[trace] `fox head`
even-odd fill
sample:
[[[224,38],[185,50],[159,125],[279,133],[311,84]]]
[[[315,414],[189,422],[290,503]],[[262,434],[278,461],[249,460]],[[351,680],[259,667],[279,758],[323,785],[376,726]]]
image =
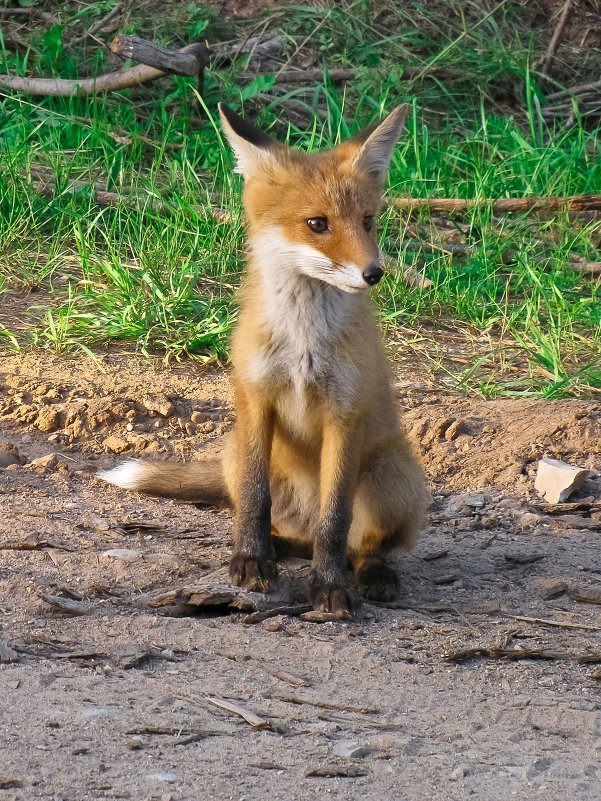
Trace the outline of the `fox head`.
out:
[[[249,233],[249,242],[254,261],[265,271],[293,269],[350,293],[357,293],[379,282],[382,276],[375,227],[375,219],[381,204],[381,194],[395,144],[400,134],[406,113],[406,106],[399,106],[381,122],[329,150],[308,155],[277,142],[221,103],[219,109],[224,130],[237,159],[236,170],[245,178],[244,203]]]

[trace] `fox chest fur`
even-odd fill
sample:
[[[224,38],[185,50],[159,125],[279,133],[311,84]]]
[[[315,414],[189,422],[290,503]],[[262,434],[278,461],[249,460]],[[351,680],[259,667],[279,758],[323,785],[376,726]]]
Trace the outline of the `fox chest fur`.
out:
[[[287,418],[297,430],[317,400],[332,404],[344,411],[355,404],[361,381],[361,371],[353,352],[348,346],[359,299],[335,287],[318,283],[292,270],[284,269],[266,277],[260,273],[254,279],[258,284],[263,297],[259,306],[252,304],[241,312],[241,330],[245,328],[243,321],[245,317],[252,318],[258,335],[251,342],[239,341],[233,355],[235,369],[244,380],[269,393],[275,393],[278,416]]]

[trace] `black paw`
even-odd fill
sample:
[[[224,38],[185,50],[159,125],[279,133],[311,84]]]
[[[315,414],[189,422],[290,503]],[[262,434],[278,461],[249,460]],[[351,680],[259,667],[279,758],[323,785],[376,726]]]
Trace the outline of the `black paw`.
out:
[[[342,585],[334,586],[321,580],[318,576],[312,575],[309,580],[309,599],[315,610],[329,613],[341,619],[352,619],[352,603],[349,595],[346,589]]]
[[[358,570],[356,577],[359,593],[368,600],[381,601],[391,601],[398,597],[400,590],[400,582],[397,573],[389,565],[382,561],[378,560],[368,561]]]
[[[229,572],[231,580],[234,585],[242,587],[248,590],[266,593],[274,589],[277,583],[278,573],[276,562],[272,560],[268,560],[258,559],[239,554],[234,554],[231,560],[229,568]]]

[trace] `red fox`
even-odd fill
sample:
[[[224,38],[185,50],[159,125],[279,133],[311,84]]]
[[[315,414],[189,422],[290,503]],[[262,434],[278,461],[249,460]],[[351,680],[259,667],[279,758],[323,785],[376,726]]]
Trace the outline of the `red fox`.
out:
[[[181,465],[132,461],[100,474],[100,478],[125,488],[212,505],[230,504],[235,512],[234,549],[229,572],[234,585],[267,593],[277,581],[276,556],[293,553],[312,556],[308,595],[314,608],[348,618],[352,610],[346,575],[347,563],[353,567],[360,593],[368,599],[389,600],[398,594],[399,580],[386,555],[395,548],[410,548],[429,501],[424,475],[401,428],[387,360],[366,290],[382,279],[375,224],[391,156],[405,119],[402,105],[376,125],[329,150],[308,155],[279,143],[220,103],[222,126],[237,159],[237,170],[245,178],[244,199],[248,236],[248,270],[241,290],[239,320],[232,342],[233,381],[237,422],[220,459]]]

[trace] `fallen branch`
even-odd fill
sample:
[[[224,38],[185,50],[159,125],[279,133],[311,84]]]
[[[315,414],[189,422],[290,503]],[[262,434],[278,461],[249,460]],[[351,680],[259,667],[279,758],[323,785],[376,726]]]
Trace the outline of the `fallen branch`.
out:
[[[118,2],[107,14],[102,17],[93,25],[80,36],[75,39],[71,42],[71,45],[80,43],[89,37],[90,38],[95,39],[95,34],[121,11],[121,2]]]
[[[591,626],[591,625],[560,621],[549,619],[539,618],[517,615],[506,615],[511,619],[533,624],[542,625],[546,625],[554,627],[574,629],[588,631],[601,631],[601,626]]]
[[[118,91],[147,83],[170,74],[166,70],[155,68],[144,64],[140,64],[129,69],[118,71],[87,79],[32,78],[16,76],[0,75],[0,89],[4,88],[35,95],[61,97],[85,96],[108,92]],[[203,43],[194,43],[174,52],[185,53],[191,52],[195,54],[200,64],[203,58],[205,65],[208,61],[208,50]],[[198,72],[200,76],[201,69],[199,66]]]
[[[170,73],[187,76],[194,76],[199,74],[209,62],[209,51],[206,45],[200,42],[189,45],[187,49],[176,51],[167,49],[139,37],[118,35],[111,43],[110,49],[113,53],[123,58],[129,58],[146,66],[154,68],[164,73]]]
[[[590,83],[578,85],[547,95],[547,101],[552,101],[569,97],[573,97],[591,92],[595,92],[601,89],[601,80]]]
[[[58,22],[58,18],[52,13],[31,6],[26,8],[0,8],[0,17],[9,16],[37,17],[43,20],[49,24],[55,24]]]
[[[548,75],[560,42],[563,32],[572,12],[572,0],[566,0],[550,41],[544,61],[540,71],[544,75]]]
[[[143,197],[137,195],[107,191],[95,184],[91,184],[84,181],[72,181],[69,185],[61,190],[61,194],[68,194],[72,195],[89,191],[96,205],[103,206],[123,205],[141,211],[147,210],[164,214],[171,214],[176,212],[176,207],[167,202],[151,196]],[[33,179],[31,183],[32,188],[43,197],[54,198],[57,194],[56,187],[53,181],[42,179]],[[231,213],[226,210],[218,208],[207,209],[203,208],[196,208],[195,212],[200,216],[211,215],[217,222],[229,222],[233,219]]]
[[[573,269],[588,275],[597,276],[601,276],[601,262],[588,261],[577,259],[573,259],[569,266]]]
[[[517,661],[525,659],[538,660],[553,660],[566,659],[570,658],[570,653],[542,648],[521,648],[513,649],[481,646],[477,646],[444,653],[442,658],[445,662],[456,663],[462,662],[477,657],[485,657],[510,661]]]
[[[458,213],[481,207],[490,207],[495,212],[555,211],[564,210],[572,212],[591,211],[601,211],[601,195],[588,194],[583,195],[560,197],[538,197],[516,198],[484,199],[438,198],[414,198],[398,197],[389,199],[388,203],[402,210],[413,211],[424,209],[435,212]]]

